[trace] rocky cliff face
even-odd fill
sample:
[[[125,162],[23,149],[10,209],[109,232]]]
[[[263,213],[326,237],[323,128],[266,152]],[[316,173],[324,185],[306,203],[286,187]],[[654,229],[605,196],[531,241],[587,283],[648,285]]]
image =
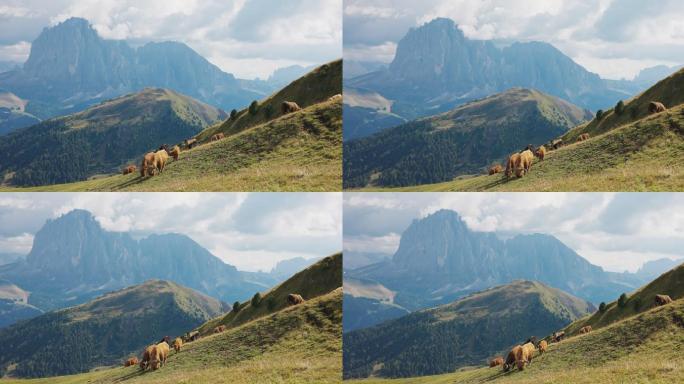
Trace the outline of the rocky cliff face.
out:
[[[613,298],[636,287],[635,281],[608,273],[601,268],[590,263],[553,236],[541,234],[519,235],[507,240],[500,239],[494,233],[472,232],[454,211],[441,210],[423,219],[414,221],[402,235],[399,247],[392,260],[378,263],[348,272],[349,277],[377,281],[396,293],[395,302],[409,309],[416,309],[449,301],[472,292],[519,279],[538,281],[596,303]]]
[[[506,46],[494,41],[468,39],[451,19],[438,18],[408,32],[398,43],[395,56],[389,67],[350,79],[345,79],[345,88],[376,92],[393,102],[392,113],[409,120],[449,110],[459,105],[516,87],[535,89],[591,110],[613,106],[617,100],[631,96],[628,92],[613,89],[597,75],[588,71],[548,43],[538,42],[520,42]],[[355,131],[361,122],[353,121],[348,125],[345,121],[345,130]],[[373,116],[366,118],[365,124],[373,123]]]
[[[135,50],[123,41],[103,40],[85,19],[72,18],[53,27],[45,28],[32,44],[30,56],[22,69],[0,74],[0,86],[15,93],[28,101],[27,111],[41,118],[45,118],[81,110],[99,101],[139,90],[145,87],[164,87],[197,98],[205,102],[228,110],[245,106],[252,100],[262,98],[263,94],[243,89],[233,75],[224,72],[184,44],[175,42],[149,43]]]
[[[162,279],[175,282],[228,302],[247,298],[255,292],[267,288],[267,284],[262,284],[250,274],[249,280],[233,266],[226,264],[187,236],[178,234],[152,235],[137,241],[127,233],[106,232],[88,211],[76,210],[49,222],[35,235],[33,247],[26,260],[0,267],[0,276],[32,293],[29,302],[42,309],[53,309],[86,301],[101,293],[143,282],[150,279]]]

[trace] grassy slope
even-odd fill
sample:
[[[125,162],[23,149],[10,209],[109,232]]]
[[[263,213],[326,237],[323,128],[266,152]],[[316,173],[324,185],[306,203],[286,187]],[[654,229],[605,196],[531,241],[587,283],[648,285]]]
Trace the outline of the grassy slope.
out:
[[[654,307],[654,299],[656,294],[666,294],[675,300],[684,297],[684,264],[683,264],[665,273],[650,283],[642,287],[629,295],[624,307],[619,307],[616,301],[607,304],[606,309],[603,313],[597,311],[590,316],[577,320],[568,326],[565,331],[571,334],[577,334],[580,328],[586,325],[591,325],[593,329],[596,329],[649,310]]]
[[[172,352],[166,366],[157,371],[141,374],[137,367],[107,369],[78,375],[32,380],[0,380],[2,384],[27,383],[75,384],[80,383],[196,383],[336,383],[341,382],[341,346],[342,288],[296,306],[286,308],[272,315],[255,320],[217,335],[212,335],[186,345],[179,355]]]
[[[384,130],[373,136],[347,142],[344,146],[344,168],[345,186],[377,186],[392,185],[397,186],[448,180],[455,176],[488,169],[492,162],[498,162],[512,151],[525,147],[528,143],[543,142],[562,134],[569,129],[590,117],[589,113],[562,100],[534,90],[513,88],[504,92],[460,106],[448,112],[416,120],[400,126]]]
[[[107,294],[85,304],[45,314],[0,330],[0,375],[8,373],[15,376],[38,377],[49,375],[82,372],[100,364],[110,364],[126,354],[144,347],[145,343],[156,340],[165,335],[177,335],[223,312],[226,308],[217,300],[174,283],[160,280],[151,280],[144,283]],[[79,357],[76,361],[69,359],[70,355]]]
[[[102,173],[119,172],[122,166],[141,157],[145,153],[161,144],[176,141],[193,135],[226,116],[222,111],[193,99],[170,90],[158,88],[147,88],[141,91],[103,102],[78,113],[48,120],[36,125],[19,130],[4,137],[0,144],[0,183],[10,186],[33,186],[80,181]]]
[[[242,308],[236,313],[232,311],[225,315],[211,320],[199,327],[198,330],[203,334],[211,333],[216,326],[225,325],[230,328],[238,326],[252,320],[280,310],[288,306],[286,299],[289,293],[300,294],[306,301],[335,290],[342,285],[342,254],[338,253],[323,259],[311,266],[299,272],[287,280],[262,295],[262,301],[260,305],[254,308],[249,301],[242,304]],[[268,308],[270,300],[272,307]]]
[[[372,379],[352,382],[369,384],[378,383],[414,383],[418,384],[475,383],[489,382],[498,384],[515,383],[602,383],[606,384],[639,383],[672,383],[684,381],[684,355],[681,351],[681,347],[684,343],[684,300],[678,300],[673,304],[653,309],[602,328],[586,335],[571,337],[558,344],[552,344],[548,352],[541,357],[536,356],[532,364],[522,372],[515,371],[505,374],[498,368],[474,368],[448,374],[396,380]]]
[[[505,180],[500,174],[458,178],[453,181],[435,184],[393,189],[397,191],[588,191],[668,191],[684,189],[684,165],[681,161],[684,156],[684,104],[664,112],[643,118],[635,122],[615,128],[584,142],[574,143],[548,153],[546,159],[542,162],[535,159],[530,173],[521,179]]]
[[[485,361],[493,354],[508,349],[510,345],[533,335],[543,337],[587,313],[590,308],[590,304],[560,290],[549,287],[537,282],[517,280],[509,284],[488,289],[444,305],[412,313],[396,320],[386,322],[373,327],[344,334],[345,377],[363,377],[373,374],[392,377],[441,372],[446,372],[454,368]]]
[[[239,132],[247,128],[265,123],[281,115],[281,104],[285,101],[295,101],[302,109],[327,100],[333,95],[342,93],[342,60],[337,60],[318,67],[267,98],[260,101],[257,112],[253,115],[248,113],[248,108],[239,111],[235,119],[229,119],[221,123],[208,128],[196,136],[201,141],[209,139],[213,134],[222,132],[228,136]],[[271,114],[267,113],[270,108]]]
[[[341,138],[342,120],[341,101],[326,101],[297,112],[245,130],[220,141],[205,144],[181,153],[178,161],[169,163],[163,174],[143,180],[137,174],[104,177],[76,183],[30,188],[0,188],[0,191],[245,191],[249,190],[270,191],[335,191],[341,188],[342,159]]]

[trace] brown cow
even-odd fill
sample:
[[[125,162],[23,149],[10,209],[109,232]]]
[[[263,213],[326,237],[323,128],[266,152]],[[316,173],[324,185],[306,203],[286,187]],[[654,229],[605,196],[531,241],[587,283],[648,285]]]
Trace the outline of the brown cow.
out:
[[[581,328],[580,327],[579,333],[582,334],[588,333],[592,331],[592,326],[588,325]]]
[[[124,367],[126,367],[138,365],[139,362],[137,357],[129,357],[124,363]]]
[[[523,370],[525,365],[531,364],[535,349],[534,344],[530,342],[525,344],[517,351],[516,356],[516,364],[519,371]]]
[[[548,344],[546,340],[541,340],[538,346],[539,352],[540,355],[547,351]]]
[[[281,110],[283,115],[301,110],[301,107],[295,102],[288,101],[284,101],[281,105]]]
[[[498,164],[496,164],[490,168],[488,174],[491,175],[495,174],[500,173],[504,170],[503,169],[502,165]]]
[[[542,162],[544,160],[546,152],[546,148],[544,146],[540,146],[535,152],[535,156],[539,158]]]
[[[122,174],[125,175],[136,172],[137,168],[135,165],[129,165],[122,169]]]
[[[656,306],[660,306],[668,304],[672,302],[673,302],[673,300],[669,295],[657,294],[656,293],[655,300],[655,304]]]
[[[222,139],[225,138],[225,137],[224,133],[219,133],[212,135],[210,141],[217,141]]]
[[[648,109],[649,113],[653,114],[654,113],[658,113],[666,111],[667,109],[663,103],[659,102],[651,101],[649,104]]]
[[[148,173],[153,175],[157,172],[162,173],[168,160],[169,156],[166,150],[159,150],[154,153],[154,158],[153,165],[151,169],[151,173],[148,169]]]
[[[493,359],[492,359],[489,364],[489,367],[495,367],[499,365],[503,365],[504,364],[504,360],[503,357],[497,357]]]
[[[214,328],[214,333],[221,333],[225,331],[225,325],[221,325]]]
[[[555,150],[563,146],[563,140],[561,139],[556,139],[551,142],[551,147]]]
[[[166,342],[162,342],[154,346],[150,354],[150,360],[149,364],[152,370],[156,370],[165,365],[170,350],[169,346]]]
[[[516,357],[522,348],[521,344],[516,346],[512,348],[509,352],[503,365],[503,367],[504,373],[512,368],[516,361]]]
[[[301,304],[301,303],[305,302],[304,298],[301,295],[297,294],[288,294],[287,299],[288,304],[293,305]]]
[[[179,146],[177,145],[175,145],[168,153],[174,160],[178,160],[179,155],[181,151]]]
[[[149,366],[149,360],[150,362],[152,352],[155,346],[154,344],[145,348],[144,352],[143,350],[142,358],[140,362],[140,367],[142,370],[146,370]]]
[[[196,145],[198,141],[196,138],[192,138],[190,139],[185,139],[184,143],[186,148],[190,149],[195,145]]]
[[[511,177],[514,171],[515,167],[515,165],[519,162],[520,158],[520,153],[515,153],[511,155],[510,155],[507,161],[507,163],[505,171],[505,176],[507,177]]]
[[[515,173],[517,178],[523,177],[527,173],[528,173],[532,163],[534,156],[531,150],[524,150],[520,155],[517,162],[515,164]]]
[[[150,152],[146,154],[145,154],[142,161],[141,165],[140,174],[141,172],[141,177],[144,177],[148,175],[150,169],[153,169],[154,165],[155,152]],[[152,176],[151,172],[149,175]]]
[[[577,142],[579,142],[587,140],[591,137],[590,136],[588,133],[582,133],[584,134],[580,134],[577,139]]]
[[[174,341],[173,345],[174,349],[177,353],[180,352],[182,347],[183,343],[182,339],[179,337],[177,337]]]

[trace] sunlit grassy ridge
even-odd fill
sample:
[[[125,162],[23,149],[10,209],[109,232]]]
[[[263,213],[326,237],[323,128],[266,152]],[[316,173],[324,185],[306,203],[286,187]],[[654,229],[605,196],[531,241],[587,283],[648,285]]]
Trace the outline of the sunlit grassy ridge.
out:
[[[299,294],[306,300],[312,299],[336,289],[342,285],[342,254],[338,253],[323,259],[296,274],[277,286],[262,294],[261,303],[255,307],[248,301],[241,304],[241,309],[237,312],[232,311],[224,315],[207,322],[198,328],[201,334],[211,334],[216,326],[221,325],[232,328],[259,317],[264,316],[287,307],[287,297],[290,293]]]
[[[342,93],[342,60],[336,60],[318,67],[308,73],[267,98],[259,101],[257,111],[253,114],[249,113],[249,107],[237,112],[236,118],[231,118],[204,130],[197,137],[201,140],[206,140],[216,133],[222,132],[227,135],[235,134],[247,128],[267,122],[282,115],[281,104],[285,101],[294,101],[302,108],[306,108],[312,105],[329,100],[331,96]]]

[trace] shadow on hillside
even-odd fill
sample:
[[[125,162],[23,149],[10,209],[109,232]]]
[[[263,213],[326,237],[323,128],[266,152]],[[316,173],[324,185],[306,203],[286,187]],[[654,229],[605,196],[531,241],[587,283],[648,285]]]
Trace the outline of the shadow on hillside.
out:
[[[505,372],[498,367],[497,368],[498,372],[495,374],[486,378],[481,379],[479,382],[482,383],[491,382],[496,380],[502,377],[504,377],[508,376],[512,374],[517,370],[513,369],[507,372]]]
[[[136,368],[137,369],[133,372],[129,373],[112,381],[114,383],[118,383],[126,381],[143,375],[146,372]]]
[[[517,178],[508,178],[504,176],[502,176],[492,181],[481,186],[482,189],[488,189],[501,185],[508,183],[510,181],[517,180]]]
[[[122,183],[116,185],[112,187],[112,190],[120,190],[133,185],[140,184],[146,179],[140,176],[138,176],[134,178],[126,181]]]

